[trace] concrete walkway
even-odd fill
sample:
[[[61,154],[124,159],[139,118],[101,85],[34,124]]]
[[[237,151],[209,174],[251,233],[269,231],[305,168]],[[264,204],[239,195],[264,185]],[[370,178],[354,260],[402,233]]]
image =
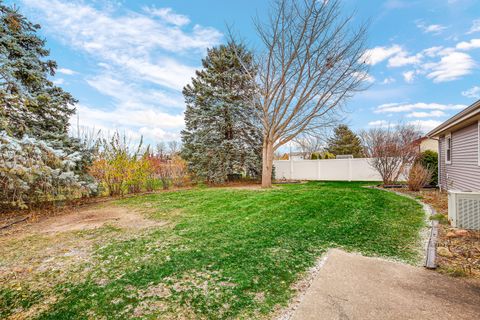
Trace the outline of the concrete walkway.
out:
[[[422,268],[375,258],[369,258],[339,250],[330,250],[325,263],[302,298],[291,319],[305,320],[310,319],[418,319],[457,319],[480,319],[480,283],[475,283],[449,277]]]

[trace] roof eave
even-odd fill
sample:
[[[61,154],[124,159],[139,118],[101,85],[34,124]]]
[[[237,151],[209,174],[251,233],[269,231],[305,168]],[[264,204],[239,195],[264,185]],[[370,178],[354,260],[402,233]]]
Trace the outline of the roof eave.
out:
[[[468,107],[455,115],[438,126],[427,134],[426,136],[430,138],[438,136],[442,133],[464,121],[479,114],[480,114],[480,99]]]

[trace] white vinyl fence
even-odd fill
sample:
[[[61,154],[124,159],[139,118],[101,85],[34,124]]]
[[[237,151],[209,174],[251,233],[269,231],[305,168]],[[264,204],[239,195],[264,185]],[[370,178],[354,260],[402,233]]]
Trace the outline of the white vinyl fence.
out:
[[[370,165],[368,158],[360,158],[356,159],[336,159],[314,160],[275,160],[274,162],[276,179],[299,180],[320,180],[343,181],[382,181],[381,177],[377,171]]]

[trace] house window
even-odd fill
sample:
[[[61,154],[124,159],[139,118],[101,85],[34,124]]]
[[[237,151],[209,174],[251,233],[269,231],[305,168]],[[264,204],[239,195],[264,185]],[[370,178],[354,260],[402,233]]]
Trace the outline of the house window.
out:
[[[448,134],[445,138],[445,151],[446,149],[445,156],[446,164],[451,164],[452,150],[452,141],[451,134]]]

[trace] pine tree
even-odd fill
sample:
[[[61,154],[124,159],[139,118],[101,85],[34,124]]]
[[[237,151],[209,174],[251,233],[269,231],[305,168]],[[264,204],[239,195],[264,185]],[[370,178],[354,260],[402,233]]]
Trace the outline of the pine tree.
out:
[[[182,131],[183,150],[182,155],[189,162],[189,167],[197,176],[211,182],[223,182],[229,179],[232,175],[243,174],[256,178],[261,172],[261,147],[262,137],[254,116],[254,107],[251,102],[256,86],[250,75],[256,73],[252,55],[244,46],[232,43],[207,50],[207,56],[202,61],[203,69],[196,72],[196,77],[192,79],[192,84],[187,85],[183,91],[187,106],[185,113],[186,129]]]
[[[27,207],[31,204],[86,195],[95,190],[96,186],[86,172],[86,166],[91,162],[91,153],[76,139],[69,137],[68,132],[69,118],[76,112],[73,106],[76,101],[69,93],[54,85],[49,78],[54,76],[57,65],[55,61],[48,59],[49,51],[45,47],[45,40],[38,37],[37,32],[41,27],[29,21],[14,7],[8,7],[0,1],[0,152],[0,207]]]
[[[47,77],[54,75],[57,65],[55,61],[46,59],[49,55],[49,50],[45,49],[45,40],[39,38],[37,32],[40,26],[32,23],[19,13],[17,9],[6,6],[0,2],[0,75],[2,79],[0,86],[0,129],[16,137],[21,137],[25,134],[48,141],[60,141],[64,142],[67,140],[68,120],[75,111],[73,105],[76,101],[71,95],[53,84]]]
[[[347,125],[342,124],[334,129],[334,135],[328,140],[327,145],[328,143],[327,151],[336,155],[353,155],[354,158],[359,158],[364,157],[364,153],[360,138],[353,132],[349,129]]]
[[[67,154],[78,153],[80,158],[75,168],[76,173],[84,173],[91,160],[91,154],[78,140],[68,136],[69,119],[75,112],[74,105],[77,101],[70,94],[54,84],[49,78],[54,76],[57,65],[55,61],[48,58],[50,51],[45,48],[46,42],[37,35],[40,26],[31,22],[14,7],[5,6],[0,0],[0,76],[3,80],[0,84],[0,130],[15,138],[21,138],[25,135],[46,142],[50,146]]]

